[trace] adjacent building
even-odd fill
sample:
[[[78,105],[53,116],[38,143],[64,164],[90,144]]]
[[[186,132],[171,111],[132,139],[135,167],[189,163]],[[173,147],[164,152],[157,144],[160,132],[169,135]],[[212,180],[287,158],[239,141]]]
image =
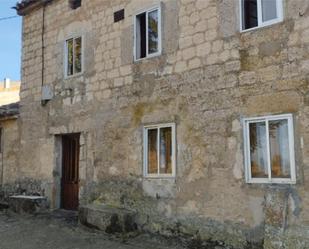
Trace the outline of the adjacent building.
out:
[[[193,235],[199,238],[222,241],[237,248],[253,248],[261,245],[265,248],[309,248],[309,169],[309,0],[161,0],[24,0],[16,6],[18,14],[23,15],[23,42],[21,100],[17,178],[7,180],[12,189],[22,186],[26,193],[40,193],[48,197],[51,208],[77,209],[94,203],[133,210],[137,213],[136,223],[140,229],[170,235]]]
[[[11,80],[7,78],[3,80],[5,81],[0,82],[0,106],[19,102],[20,96],[19,98],[20,86],[21,81],[11,81]]]
[[[14,190],[10,190],[10,187],[6,188],[6,183],[11,186],[12,182],[18,179],[17,168],[18,170],[18,154],[20,141],[19,140],[19,129],[18,125],[19,107],[19,101],[20,81],[11,81],[7,78],[2,82],[0,82],[0,182],[1,186],[0,199],[5,198],[9,195],[14,193]]]

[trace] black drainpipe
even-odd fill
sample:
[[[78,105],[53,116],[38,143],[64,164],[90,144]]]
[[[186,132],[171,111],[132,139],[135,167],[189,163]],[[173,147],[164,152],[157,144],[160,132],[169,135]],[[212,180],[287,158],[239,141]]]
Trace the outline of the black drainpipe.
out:
[[[44,39],[45,27],[45,8],[46,4],[44,1],[42,8],[42,25],[41,42],[42,46],[41,49],[42,53],[41,57],[42,61],[41,74],[41,89],[43,89],[44,83],[44,79],[45,77],[44,73],[45,61],[45,43]],[[45,105],[45,101],[42,100],[41,103],[43,105]]]
[[[45,12],[46,6],[53,0],[42,0],[43,5],[42,6],[42,28],[41,41],[42,45],[41,49],[42,53],[42,61],[41,76],[41,80],[42,80],[41,84],[41,88],[43,88],[44,84],[45,76],[45,70],[44,72],[45,64]],[[43,100],[41,102],[42,105],[46,105],[47,101]]]
[[[1,166],[1,186],[3,189],[4,173],[4,128],[2,127],[0,127],[1,136],[0,137],[1,156],[2,165]]]

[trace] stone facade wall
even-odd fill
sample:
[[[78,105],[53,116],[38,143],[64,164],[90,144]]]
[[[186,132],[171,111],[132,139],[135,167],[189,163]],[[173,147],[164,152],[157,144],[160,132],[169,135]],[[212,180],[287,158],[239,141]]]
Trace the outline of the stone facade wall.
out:
[[[204,239],[223,240],[237,247],[244,247],[254,242],[261,243],[265,238],[265,248],[293,248],[297,242],[300,248],[309,247],[305,232],[309,225],[308,198],[309,136],[308,130],[309,116],[308,102],[309,48],[309,2],[305,0],[284,0],[284,22],[247,32],[239,33],[239,12],[238,1],[222,0],[162,0],[162,15],[163,51],[161,56],[133,62],[133,15],[139,11],[159,3],[158,1],[100,0],[83,0],[81,9],[71,10],[66,0],[56,0],[45,8],[44,61],[45,68],[43,84],[54,88],[54,98],[44,106],[41,105],[42,65],[42,25],[43,9],[35,10],[24,17],[21,104],[21,141],[19,176],[37,181],[51,201],[52,207],[57,207],[57,194],[59,190],[59,171],[58,134],[81,132],[80,185],[80,203],[102,202],[138,210],[142,229],[170,234],[197,234]],[[283,185],[249,184],[245,182],[243,156],[242,118],[291,112],[294,118],[297,185]],[[144,179],[143,174],[143,125],[176,122],[177,156],[176,179]],[[82,34],[84,43],[84,73],[78,77],[64,78],[64,44],[67,38]],[[113,23],[113,12],[125,8],[125,20]]]
[[[18,156],[20,140],[19,139],[19,127],[18,122],[15,118],[10,120],[0,120],[1,137],[0,164],[0,181],[1,187],[0,198],[1,200],[5,199],[11,194],[15,193],[19,187],[18,184],[16,184],[19,178],[19,171],[18,173],[19,167]]]
[[[18,155],[20,142],[19,135],[19,126],[18,122],[15,117],[13,118],[9,117],[0,119],[0,128],[2,131],[2,136],[0,136],[0,142],[1,146],[0,153],[0,183],[1,185],[0,200],[2,200],[10,194],[15,193],[19,187],[15,182],[19,179],[18,172]],[[6,88],[3,87],[4,83],[0,81],[0,107],[9,104],[19,102],[20,82],[11,82],[10,87]]]

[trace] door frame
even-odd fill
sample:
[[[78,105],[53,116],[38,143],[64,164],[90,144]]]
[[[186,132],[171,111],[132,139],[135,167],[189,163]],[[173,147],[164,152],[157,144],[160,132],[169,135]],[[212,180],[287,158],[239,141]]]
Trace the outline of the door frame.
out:
[[[76,168],[77,180],[76,178],[77,184],[77,207],[76,207],[78,210],[79,202],[79,191],[80,173],[79,175],[80,167],[80,141],[81,133],[71,133],[67,134],[62,134],[61,137],[61,149],[62,153],[61,160],[61,173],[60,184],[61,190],[60,195],[61,193],[60,200],[60,206],[63,210],[64,208],[64,200],[65,196],[64,189],[65,188],[64,185],[65,184],[63,179],[65,167],[64,169],[64,153],[63,155],[64,148],[63,146],[65,137],[66,138],[71,138],[77,141],[77,145],[76,152],[77,153],[76,158],[77,156],[75,163],[77,164]]]
[[[67,135],[76,134],[80,134],[80,138],[79,141],[80,145],[79,152],[79,181],[82,178],[80,173],[82,157],[82,148],[84,144],[81,144],[81,141],[85,141],[84,140],[85,133],[79,132],[74,132],[70,133],[55,133],[54,136],[54,159],[53,180],[53,187],[51,199],[51,207],[54,209],[61,209],[62,207],[62,171],[63,167],[62,158],[62,137]],[[80,191],[80,184],[79,186],[79,193]]]

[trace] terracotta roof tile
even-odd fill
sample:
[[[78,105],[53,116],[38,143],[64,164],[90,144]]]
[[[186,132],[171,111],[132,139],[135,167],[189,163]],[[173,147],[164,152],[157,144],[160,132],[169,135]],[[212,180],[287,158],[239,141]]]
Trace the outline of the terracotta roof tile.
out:
[[[15,8],[18,10],[29,6],[30,5],[37,2],[42,1],[40,0],[23,0],[17,3]]]
[[[19,102],[15,103],[14,103],[7,105],[0,106],[0,118],[5,118],[14,116],[19,115]]]
[[[51,2],[54,0],[20,0],[16,5],[14,8],[16,9],[18,14],[20,15],[24,15],[28,13],[29,9],[31,10],[33,6],[35,8]]]

